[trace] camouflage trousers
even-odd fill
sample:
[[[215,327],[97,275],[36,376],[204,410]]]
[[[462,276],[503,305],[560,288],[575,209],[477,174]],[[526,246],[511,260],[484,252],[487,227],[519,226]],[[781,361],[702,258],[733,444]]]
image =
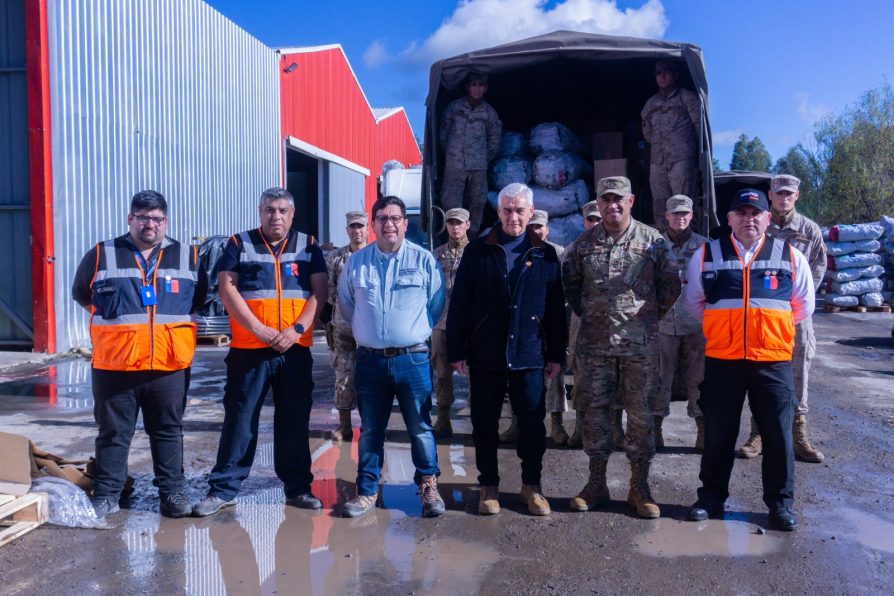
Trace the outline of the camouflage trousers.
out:
[[[447,358],[446,337],[446,331],[441,329],[433,329],[431,337],[431,358],[432,368],[435,375],[435,390],[438,408],[447,408],[451,407],[454,401],[453,370]]]
[[[700,396],[699,386],[704,376],[705,339],[702,332],[692,334],[682,335],[659,334],[659,378],[658,391],[653,410],[654,416],[667,417],[670,413],[670,405],[675,374],[680,363],[680,370],[684,377],[687,400],[687,413],[690,418],[702,417],[702,413],[697,403]]]
[[[808,376],[810,365],[816,351],[816,340],[812,323],[812,318],[808,318],[795,326],[795,342],[792,362],[796,403],[795,415],[806,415],[808,411]]]
[[[583,447],[587,456],[608,459],[614,448],[610,412],[618,398],[627,412],[627,424],[624,446],[628,459],[636,461],[650,461],[655,454],[655,442],[653,424],[653,406],[657,381],[657,355],[649,354],[630,356],[605,356],[580,354],[579,361],[581,368],[577,380],[581,390],[580,399],[586,406],[583,422]]]
[[[337,409],[353,409],[357,408],[355,385],[355,358],[356,344],[352,335],[333,328],[332,338],[333,344],[329,358],[329,362],[335,373],[335,404]]]
[[[469,211],[471,224],[468,234],[470,239],[476,238],[483,218],[483,212],[487,199],[487,170],[461,170],[445,168],[441,194],[441,207],[445,212],[450,209],[461,207],[465,208]]]
[[[697,183],[698,179],[698,170],[696,162],[683,160],[675,163],[662,165],[651,163],[650,168],[649,179],[652,197],[652,208],[655,227],[662,229],[666,228],[667,222],[665,218],[666,204],[667,199],[676,194],[682,194],[687,196],[695,202],[698,195]]]
[[[567,395],[563,374],[559,374],[555,379],[550,379],[544,375],[546,392],[545,395],[545,408],[548,413],[562,413],[568,410],[566,401]]]

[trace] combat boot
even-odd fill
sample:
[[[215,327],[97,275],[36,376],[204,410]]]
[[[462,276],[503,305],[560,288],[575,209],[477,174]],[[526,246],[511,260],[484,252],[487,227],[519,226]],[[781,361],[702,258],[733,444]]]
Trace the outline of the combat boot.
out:
[[[700,416],[695,418],[695,421],[697,429],[697,436],[695,444],[695,448],[698,452],[703,453],[704,451],[705,431],[705,427],[704,418]]]
[[[571,499],[569,506],[572,511],[587,511],[599,505],[607,504],[610,500],[610,495],[606,480],[607,464],[607,459],[591,457],[589,461],[589,478],[587,483],[580,493]]]
[[[747,459],[751,459],[756,457],[762,453],[762,440],[755,420],[752,416],[751,423],[751,431],[748,440],[737,450],[737,454],[741,457]]]
[[[450,407],[438,407],[437,420],[433,428],[435,434],[437,438],[445,438],[453,436],[453,431],[450,419]]]
[[[793,426],[794,454],[799,461],[811,463],[822,463],[825,459],[823,453],[813,447],[809,441],[807,434],[806,418],[803,414],[795,417]]]
[[[574,430],[572,434],[569,438],[567,444],[570,447],[574,448],[578,448],[582,446],[582,413],[576,413],[576,418]]]
[[[624,444],[625,434],[623,426],[622,417],[623,410],[619,409],[611,409],[611,416],[612,432],[615,451],[624,452]]]
[[[551,514],[551,509],[549,503],[543,495],[540,485],[531,485],[523,484],[520,495],[522,503],[526,505],[529,511],[532,515],[543,516]]]
[[[660,416],[653,416],[653,424],[655,440],[655,444],[656,450],[663,449],[665,445],[663,436],[662,431],[663,420],[664,418]]]
[[[513,414],[509,428],[501,434],[499,436],[499,441],[502,443],[508,443],[515,442],[518,437],[518,422],[517,418],[515,414]]]
[[[500,512],[499,495],[499,490],[498,486],[488,486],[482,485],[480,489],[478,509],[480,515],[494,515]]]
[[[422,507],[422,516],[427,518],[441,516],[445,511],[445,503],[439,494],[437,478],[435,475],[423,475],[420,479],[419,490]]]
[[[563,414],[560,412],[553,412],[551,415],[551,438],[555,445],[565,445],[568,443],[569,437],[563,426]]]
[[[629,505],[635,509],[638,515],[644,518],[654,519],[660,517],[660,509],[650,493],[650,488],[648,484],[648,479],[650,464],[648,461],[631,461],[631,474],[630,487],[627,501]]]
[[[339,409],[339,424],[335,431],[332,432],[331,439],[336,442],[344,440],[350,441],[353,437],[353,433],[350,409],[344,408],[346,409]]]

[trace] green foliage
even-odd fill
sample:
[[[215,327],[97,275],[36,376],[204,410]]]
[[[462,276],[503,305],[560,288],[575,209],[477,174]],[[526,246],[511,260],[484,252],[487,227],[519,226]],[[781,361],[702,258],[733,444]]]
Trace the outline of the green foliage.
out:
[[[745,134],[741,134],[734,146],[730,166],[730,170],[766,172],[770,170],[771,164],[771,158],[763,142],[757,136],[750,140]]]
[[[747,153],[748,138],[743,132],[740,136],[734,146],[730,166],[730,170],[747,171],[751,170],[750,165],[750,159]]]
[[[715,173],[722,171],[722,169],[721,165],[719,161],[716,157],[712,156],[712,171]]]

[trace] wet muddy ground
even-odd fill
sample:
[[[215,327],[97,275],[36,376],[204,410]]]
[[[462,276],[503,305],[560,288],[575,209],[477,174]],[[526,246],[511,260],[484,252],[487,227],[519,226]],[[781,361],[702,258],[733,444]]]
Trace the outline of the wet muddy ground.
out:
[[[815,318],[819,349],[811,375],[810,438],[827,455],[825,464],[796,464],[796,506],[802,526],[795,534],[765,530],[767,518],[760,496],[760,459],[735,462],[727,518],[697,523],[682,521],[696,494],[699,457],[692,448],[695,427],[685,415],[685,403],[675,401],[665,425],[667,448],[653,461],[653,492],[663,509],[660,520],[634,518],[625,503],[629,469],[622,454],[615,454],[608,465],[612,504],[591,513],[570,512],[566,503],[584,485],[587,463],[582,451],[550,447],[545,457],[543,486],[554,512],[544,519],[529,516],[519,502],[519,468],[512,445],[501,450],[501,513],[493,517],[477,516],[476,473],[466,401],[459,398],[454,413],[455,437],[438,445],[441,490],[449,509],[441,519],[421,519],[407,439],[398,412],[393,413],[386,449],[385,482],[375,513],[353,520],[338,517],[340,504],[354,492],[357,442],[334,444],[326,437],[337,422],[324,344],[315,346],[315,404],[311,421],[316,495],[325,503],[321,514],[287,507],[272,465],[272,406],[264,409],[259,447],[251,477],[243,486],[238,506],[210,518],[173,520],[159,517],[146,436],[137,431],[129,460],[137,489],[124,510],[111,516],[111,530],[86,530],[44,526],[0,549],[0,578],[3,594],[85,593],[406,594],[546,593],[875,594],[894,593],[894,350],[890,314],[820,313]],[[28,435],[39,447],[73,459],[90,456],[94,435],[88,361],[64,358],[52,364],[0,372],[0,430]],[[186,417],[186,469],[192,498],[200,500],[215,456],[220,425],[225,349],[199,349]],[[741,439],[747,434],[747,418],[743,416]]]

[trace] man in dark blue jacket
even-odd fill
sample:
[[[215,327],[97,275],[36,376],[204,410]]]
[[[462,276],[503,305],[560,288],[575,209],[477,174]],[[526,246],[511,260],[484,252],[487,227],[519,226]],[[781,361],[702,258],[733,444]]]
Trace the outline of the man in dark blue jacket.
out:
[[[447,357],[456,370],[470,376],[470,404],[480,488],[479,511],[482,515],[499,513],[498,426],[504,395],[508,392],[513,410],[518,418],[517,454],[522,460],[522,500],[533,515],[548,515],[551,507],[541,493],[540,482],[546,432],[543,374],[554,379],[563,368],[567,343],[564,299],[559,262],[555,249],[526,229],[533,214],[533,193],[525,184],[512,183],[500,192],[498,206],[500,223],[466,247],[456,277],[447,320]]]

